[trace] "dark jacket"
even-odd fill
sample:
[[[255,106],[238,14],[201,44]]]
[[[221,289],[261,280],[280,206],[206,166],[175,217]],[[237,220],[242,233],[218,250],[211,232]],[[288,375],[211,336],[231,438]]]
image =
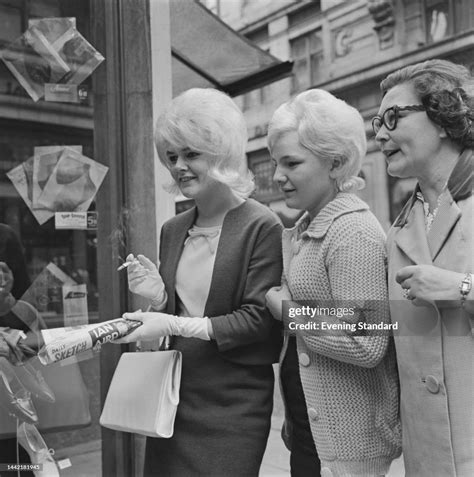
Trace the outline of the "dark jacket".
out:
[[[268,289],[280,283],[282,269],[281,250],[281,225],[278,218],[267,207],[250,198],[246,202],[228,212],[224,220],[217,250],[209,294],[203,314],[211,319],[216,345],[225,358],[236,363],[250,365],[262,365],[277,362],[281,341],[280,327],[265,307],[265,295]],[[163,225],[160,244],[160,273],[165,284],[168,296],[167,313],[176,314],[175,282],[177,265],[181,256],[188,230],[193,226],[196,216],[196,207],[172,218]]]

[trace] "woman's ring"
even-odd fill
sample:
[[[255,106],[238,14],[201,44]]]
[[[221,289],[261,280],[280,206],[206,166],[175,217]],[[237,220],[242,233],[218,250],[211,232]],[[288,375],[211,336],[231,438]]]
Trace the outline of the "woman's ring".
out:
[[[409,294],[409,289],[403,289],[403,297],[406,299],[410,299]]]

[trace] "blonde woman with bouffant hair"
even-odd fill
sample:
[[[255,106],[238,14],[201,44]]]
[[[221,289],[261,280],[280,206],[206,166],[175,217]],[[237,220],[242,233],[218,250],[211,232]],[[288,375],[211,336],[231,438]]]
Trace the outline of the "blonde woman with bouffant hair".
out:
[[[284,230],[282,239],[283,269],[282,283],[267,292],[267,305],[275,318],[283,321],[285,336],[280,362],[280,379],[286,411],[283,438],[290,451],[291,476],[380,476],[386,474],[393,459],[400,455],[400,428],[398,416],[398,383],[393,340],[390,335],[390,321],[387,295],[385,234],[367,204],[353,193],[363,186],[363,180],[358,175],[367,148],[363,119],[355,109],[326,91],[315,89],[300,94],[277,109],[269,123],[268,136],[269,149],[275,167],[274,178],[284,194],[286,206],[306,211],[294,228]],[[298,312],[282,313],[282,300]],[[309,315],[303,311],[309,306],[314,311]]]
[[[247,133],[243,115],[230,97],[216,90],[194,88],[173,99],[157,121],[155,137],[159,157],[169,170],[176,188],[186,197],[193,200],[196,206],[168,220],[161,229],[159,268],[144,256],[129,256],[128,278],[130,290],[149,299],[154,312],[145,313],[126,313],[125,318],[141,320],[144,324],[122,341],[150,340],[171,335],[171,348],[182,352],[182,375],[179,405],[171,439],[147,439],[144,475],[183,476],[257,476],[265,449],[271,422],[274,381],[272,362],[276,361],[281,343],[281,333],[265,306],[265,292],[278,283],[281,275],[281,225],[277,217],[265,206],[248,197],[255,186],[245,156]]]

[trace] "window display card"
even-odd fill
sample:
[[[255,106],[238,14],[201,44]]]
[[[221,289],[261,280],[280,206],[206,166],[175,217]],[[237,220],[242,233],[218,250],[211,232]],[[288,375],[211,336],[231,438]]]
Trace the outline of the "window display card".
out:
[[[73,146],[39,146],[34,148],[33,176],[32,181],[32,208],[52,210],[37,201],[43,192],[44,188],[48,181],[55,167],[66,149],[70,149],[80,154],[82,153],[82,146],[78,145]]]
[[[42,57],[29,43],[25,37],[29,35],[24,34],[5,48],[1,53],[2,60],[21,85],[35,102],[42,98],[44,94],[44,83],[57,83],[64,74],[59,74],[51,67],[46,58]]]
[[[33,188],[32,186],[34,157],[28,158],[28,160],[17,166],[6,174],[21,197],[37,221],[41,225],[51,218],[54,215],[51,211],[44,208],[33,208],[32,201]]]
[[[38,20],[30,20],[29,25],[37,27],[47,39],[54,50],[68,66],[69,72],[61,79],[60,83],[80,85],[105,59],[83,36],[75,27],[75,19],[67,17],[65,18],[45,18]]]
[[[85,156],[70,148],[66,147],[63,152],[48,180],[44,187],[42,192],[38,199],[38,205],[43,206],[51,210],[61,212],[72,212],[87,211],[108,170],[107,167]]]
[[[85,96],[75,92],[73,88],[69,90],[53,88],[45,84],[61,84],[78,85],[84,81],[105,59],[84,37],[76,28],[75,18],[71,17],[63,18],[50,18],[30,19],[29,28],[18,38],[1,51],[0,55],[5,64],[29,95],[35,102],[45,96],[46,92],[50,101],[77,102],[82,101]]]
[[[26,30],[24,34],[25,39],[40,56],[45,59],[50,66],[52,71],[52,77],[56,78],[56,82],[60,80],[64,75],[70,71],[70,68],[64,60],[53,47],[53,46],[36,26],[32,26]]]
[[[63,230],[67,229],[72,230],[97,230],[98,212],[94,211],[88,211],[86,212],[55,212],[55,228],[58,230]]]
[[[67,327],[88,324],[89,322],[87,300],[87,288],[85,284],[75,285],[69,285],[65,284],[62,288],[62,295],[64,315],[64,326]]]
[[[48,18],[37,18],[28,20],[28,28],[36,27],[46,38],[56,51],[71,37],[71,33],[76,27],[76,19],[73,17],[52,17]]]
[[[79,96],[78,86],[73,84],[56,84],[48,83],[44,85],[44,97],[45,101],[61,102],[74,103],[78,103],[82,100]]]
[[[63,306],[62,287],[65,285],[78,285],[75,281],[58,267],[55,263],[50,262],[41,272],[36,278],[21,299],[29,303],[46,317],[48,315],[55,315],[63,313]]]
[[[57,51],[67,65],[70,71],[62,78],[61,83],[74,84],[78,85],[93,73],[93,72],[105,59],[78,31],[74,29],[70,38]],[[49,82],[54,83],[54,81]]]

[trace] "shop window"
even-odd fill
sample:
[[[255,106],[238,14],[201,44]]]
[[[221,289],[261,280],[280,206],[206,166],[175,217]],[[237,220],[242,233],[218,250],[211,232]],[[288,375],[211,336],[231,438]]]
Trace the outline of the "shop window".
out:
[[[321,30],[320,29],[291,40],[290,46],[291,50],[291,58],[294,62],[293,75],[292,93],[298,93],[316,84],[321,78],[321,68],[324,57],[323,52],[323,44]]]
[[[14,40],[21,35],[22,23],[22,14],[21,9],[11,6],[7,4],[0,3],[0,41],[2,46],[3,46]]]

